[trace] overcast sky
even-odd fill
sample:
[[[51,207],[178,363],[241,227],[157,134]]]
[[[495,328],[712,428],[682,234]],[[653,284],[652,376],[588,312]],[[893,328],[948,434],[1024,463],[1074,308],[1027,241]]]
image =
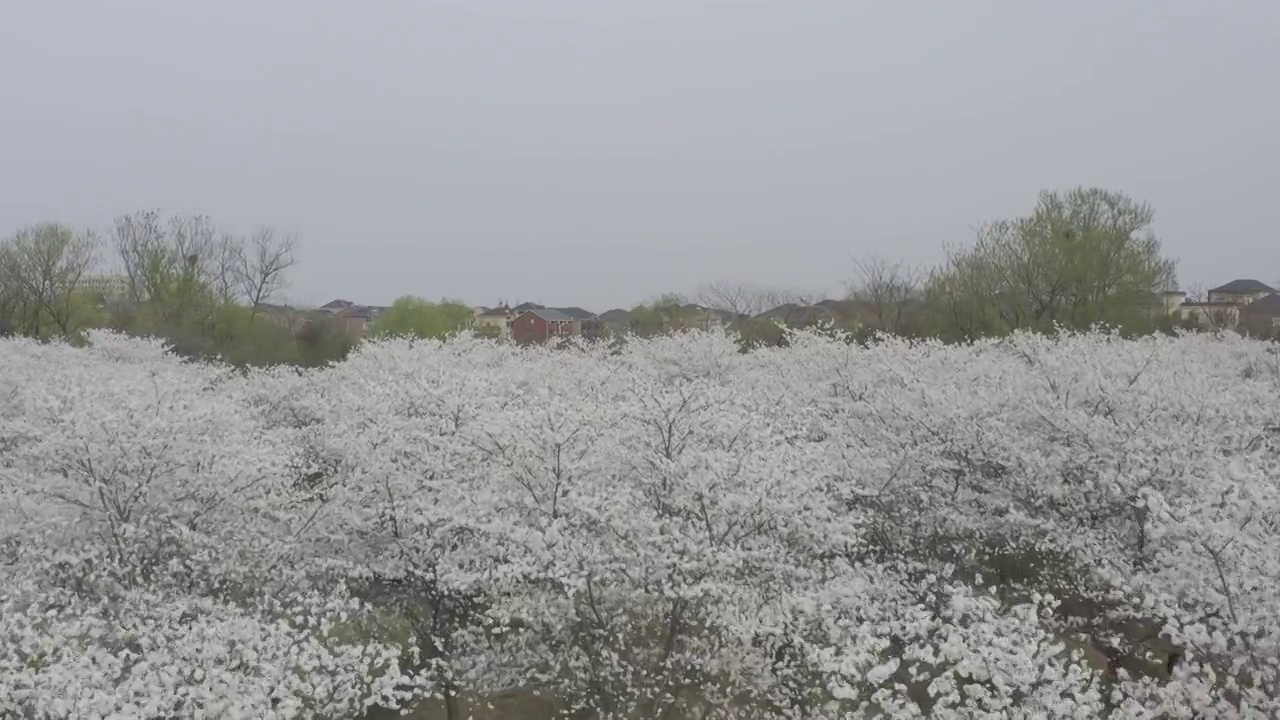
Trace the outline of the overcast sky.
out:
[[[959,2],[724,0],[223,0],[191,3],[168,0],[6,0],[0,4],[0,234],[45,219],[105,229],[117,213],[144,208],[206,213],[231,230],[266,224],[297,231],[304,241],[288,298],[318,304],[337,297],[381,305],[404,293],[489,305],[501,298],[607,309],[720,279],[835,291],[850,274],[851,257],[871,254],[925,264],[939,260],[943,243],[968,243],[976,223],[1027,211],[1040,189],[1099,184],[1152,202],[1167,251],[1178,259],[1184,284],[1280,278],[1280,1],[970,0]]]

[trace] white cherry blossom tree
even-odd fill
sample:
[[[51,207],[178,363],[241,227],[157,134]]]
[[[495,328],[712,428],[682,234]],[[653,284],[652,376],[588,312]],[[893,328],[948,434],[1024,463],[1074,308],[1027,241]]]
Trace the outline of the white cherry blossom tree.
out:
[[[1103,330],[1052,337],[1026,334],[957,346],[882,337],[865,344],[794,332],[785,347],[741,353],[729,337],[707,332],[631,341],[621,348],[575,344],[527,349],[476,339],[371,342],[333,368],[240,371],[178,359],[157,342],[97,333],[85,349],[9,338],[0,351],[0,715],[28,718],[345,718],[437,700],[451,719],[502,693],[546,694],[569,716],[592,718],[1262,718],[1280,715],[1280,365],[1274,345],[1232,336],[1194,335],[1124,339]]]

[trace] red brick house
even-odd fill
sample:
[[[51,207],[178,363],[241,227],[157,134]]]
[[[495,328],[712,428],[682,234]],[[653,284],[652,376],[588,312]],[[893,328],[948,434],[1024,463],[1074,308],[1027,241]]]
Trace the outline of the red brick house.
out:
[[[543,343],[553,338],[572,336],[581,333],[580,322],[563,312],[555,309],[542,308],[528,310],[516,316],[511,325],[512,338],[520,344]]]

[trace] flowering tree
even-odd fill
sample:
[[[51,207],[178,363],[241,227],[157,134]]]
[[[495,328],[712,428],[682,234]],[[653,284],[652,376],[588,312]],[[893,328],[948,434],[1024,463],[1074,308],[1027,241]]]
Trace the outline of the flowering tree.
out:
[[[1026,334],[960,346],[882,338],[862,346],[798,332],[782,347],[742,354],[726,336],[698,332],[603,347],[518,348],[474,338],[375,341],[329,369],[240,371],[176,359],[159,343],[97,333],[87,349],[9,339],[0,344],[0,690],[0,714],[22,717],[352,717],[436,698],[451,719],[501,693],[546,694],[567,714],[592,718],[1275,717],[1280,699],[1280,354],[1259,341],[1202,335],[1125,340],[1101,330],[1052,338]]]

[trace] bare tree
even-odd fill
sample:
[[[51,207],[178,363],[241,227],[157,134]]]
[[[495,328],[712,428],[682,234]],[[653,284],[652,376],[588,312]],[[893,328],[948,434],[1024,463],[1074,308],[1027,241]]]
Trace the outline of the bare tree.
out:
[[[239,261],[237,272],[241,294],[251,306],[251,317],[255,317],[261,306],[285,287],[287,271],[296,264],[297,237],[291,234],[278,234],[273,228],[259,228],[239,249]]]
[[[855,279],[847,285],[849,299],[855,301],[866,314],[875,329],[897,334],[905,330],[907,311],[916,300],[921,284],[921,276],[918,271],[900,262],[892,263],[880,258],[872,257],[855,261]]]
[[[223,233],[214,246],[210,264],[210,289],[215,299],[222,304],[228,304],[236,301],[241,295],[243,286],[241,269],[244,261],[245,245],[242,239],[230,233]]]
[[[177,271],[171,275],[173,300],[184,305],[198,301],[211,290],[216,271],[215,260],[218,256],[217,232],[210,218],[202,215],[178,216],[171,217],[169,225],[169,241],[171,252],[172,267]]]
[[[14,266],[10,244],[10,240],[0,240],[0,338],[17,330],[17,316],[21,300],[18,282],[14,274]]]
[[[165,231],[160,221],[159,213],[154,210],[118,216],[115,220],[113,234],[114,248],[128,280],[128,293],[133,303],[142,302],[155,297],[160,290],[157,276],[168,263],[168,254],[165,247]]]
[[[716,281],[702,286],[695,294],[696,301],[711,309],[730,313],[736,318],[750,318],[782,305],[790,303],[799,304],[809,304],[813,298],[802,292],[746,283],[736,283],[728,281]]]
[[[96,261],[97,237],[91,232],[77,232],[63,225],[51,222],[22,228],[10,239],[0,244],[0,283],[5,286],[3,303],[14,329],[31,336],[42,336],[55,329],[60,333],[68,336],[79,330],[85,304],[78,295],[82,279]]]
[[[238,278],[240,258],[237,248],[224,234],[220,236],[209,217],[201,215],[175,215],[164,222],[157,211],[146,211],[117,217],[113,231],[115,249],[128,280],[130,297],[136,303],[147,303],[165,319],[185,321],[207,308],[233,301],[240,286]]]
[[[197,289],[206,289],[213,274],[213,260],[216,256],[217,234],[209,218],[201,215],[173,216],[164,224],[158,211],[146,211],[117,217],[113,231],[115,248],[130,284],[130,294],[135,301],[168,302],[175,294],[190,293]]]
[[[217,304],[226,304],[244,299],[255,312],[285,286],[286,272],[296,264],[297,238],[292,235],[279,233],[271,228],[261,228],[246,238],[218,232],[210,219],[202,215],[176,215],[164,222],[159,212],[146,211],[117,217],[114,229],[114,246],[129,281],[131,298],[136,302],[150,301],[170,307],[179,307],[203,297]]]

